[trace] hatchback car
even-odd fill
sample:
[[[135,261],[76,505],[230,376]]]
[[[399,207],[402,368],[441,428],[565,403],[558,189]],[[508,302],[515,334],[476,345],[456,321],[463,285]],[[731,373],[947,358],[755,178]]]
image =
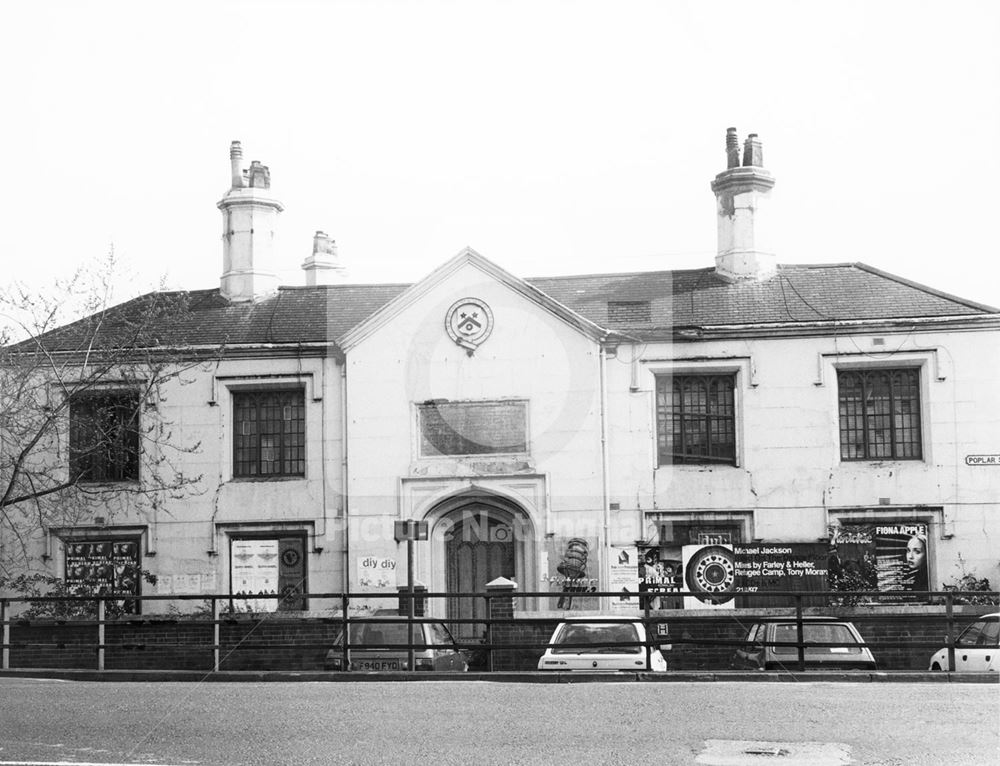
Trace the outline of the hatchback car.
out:
[[[809,669],[864,670],[877,670],[877,665],[874,657],[868,646],[861,646],[864,642],[859,632],[852,623],[828,618],[804,618],[803,623],[803,634],[805,667]],[[797,624],[793,618],[755,623],[748,631],[745,640],[746,645],[739,648],[732,659],[731,666],[736,669],[778,670],[798,670]],[[810,646],[810,644],[824,644],[824,646]],[[771,643],[787,644],[776,646]]]
[[[981,617],[970,625],[960,634],[955,643],[955,672],[982,672],[993,671],[1000,672],[1000,612]],[[932,656],[929,669],[933,671],[941,671],[948,667],[948,648],[943,648]]]
[[[371,672],[408,670],[407,617],[396,614],[378,613],[365,621],[351,623],[349,627],[348,664],[344,666],[343,632],[338,636],[327,653],[324,666],[326,670]],[[412,638],[414,649],[414,671],[468,671],[466,656],[456,648],[454,638],[442,622],[413,622]]]
[[[569,671],[645,671],[663,672],[667,670],[667,663],[661,651],[669,649],[669,645],[650,646],[647,642],[647,630],[642,620],[630,618],[600,617],[591,617],[568,620],[558,624],[549,641],[549,645],[537,664],[538,670]],[[650,643],[658,643],[658,639],[650,639]]]

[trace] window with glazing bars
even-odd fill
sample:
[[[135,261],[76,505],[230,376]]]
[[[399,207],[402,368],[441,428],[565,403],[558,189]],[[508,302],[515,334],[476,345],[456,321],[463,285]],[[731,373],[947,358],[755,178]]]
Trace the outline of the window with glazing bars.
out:
[[[919,369],[878,369],[874,370],[838,370],[838,381],[841,460],[916,459],[922,458],[919,386]]]
[[[658,465],[683,464],[736,464],[734,387],[736,374],[713,375],[677,375],[656,377],[656,396],[658,447]]]
[[[73,396],[70,401],[70,472],[73,479],[85,482],[105,482],[136,481],[139,477],[139,398],[137,392],[97,392]]]
[[[283,391],[234,392],[234,477],[304,476],[305,441],[304,395],[301,389]]]

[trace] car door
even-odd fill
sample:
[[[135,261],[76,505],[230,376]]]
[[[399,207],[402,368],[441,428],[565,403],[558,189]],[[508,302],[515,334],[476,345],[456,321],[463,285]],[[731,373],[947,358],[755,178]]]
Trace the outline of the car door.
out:
[[[977,658],[979,642],[985,625],[984,621],[980,620],[971,624],[961,633],[956,642],[955,659],[955,670],[959,672],[968,672],[977,670]]]
[[[998,633],[1000,629],[1000,623],[997,618],[985,618],[974,623],[960,636],[956,653],[956,667],[957,671],[976,672],[984,672],[988,670],[997,653]]]
[[[455,648],[453,637],[443,623],[427,623],[426,627],[428,634],[429,643],[434,649],[436,670],[449,670],[462,671],[466,670],[467,665],[464,654]]]
[[[738,647],[735,653],[732,664],[735,669],[750,668],[757,669],[762,666],[762,655],[763,648],[759,642],[763,641],[764,624],[752,625],[745,638],[746,645]]]

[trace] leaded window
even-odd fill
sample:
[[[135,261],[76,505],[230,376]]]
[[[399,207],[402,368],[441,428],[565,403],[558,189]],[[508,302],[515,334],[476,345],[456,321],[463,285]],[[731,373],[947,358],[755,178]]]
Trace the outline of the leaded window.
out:
[[[735,374],[716,374],[712,375],[675,375],[658,377],[656,385],[658,465],[685,464],[736,464],[735,413]]]
[[[897,369],[838,370],[839,425],[842,460],[917,459],[922,458],[919,385],[919,369]]]
[[[137,481],[139,477],[139,398],[137,392],[104,391],[74,395],[70,401],[70,472],[74,480],[85,482],[106,482]]]
[[[234,477],[304,476],[305,471],[305,416],[304,395],[301,389],[290,390],[234,392]]]

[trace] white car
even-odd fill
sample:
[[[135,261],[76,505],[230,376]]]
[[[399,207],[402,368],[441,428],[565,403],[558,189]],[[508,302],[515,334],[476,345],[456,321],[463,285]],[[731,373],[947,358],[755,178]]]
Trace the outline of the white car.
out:
[[[547,648],[538,663],[538,670],[561,671],[644,671],[663,672],[667,670],[667,663],[661,651],[671,649],[668,644],[659,645],[659,637],[652,637],[647,644],[647,629],[642,620],[633,618],[603,617],[574,618],[560,623],[553,632]]]
[[[955,672],[980,672],[993,671],[1000,672],[1000,612],[981,617],[966,628],[959,636],[955,643]],[[933,655],[930,662],[930,671],[940,671],[948,668],[948,648],[943,648]]]

